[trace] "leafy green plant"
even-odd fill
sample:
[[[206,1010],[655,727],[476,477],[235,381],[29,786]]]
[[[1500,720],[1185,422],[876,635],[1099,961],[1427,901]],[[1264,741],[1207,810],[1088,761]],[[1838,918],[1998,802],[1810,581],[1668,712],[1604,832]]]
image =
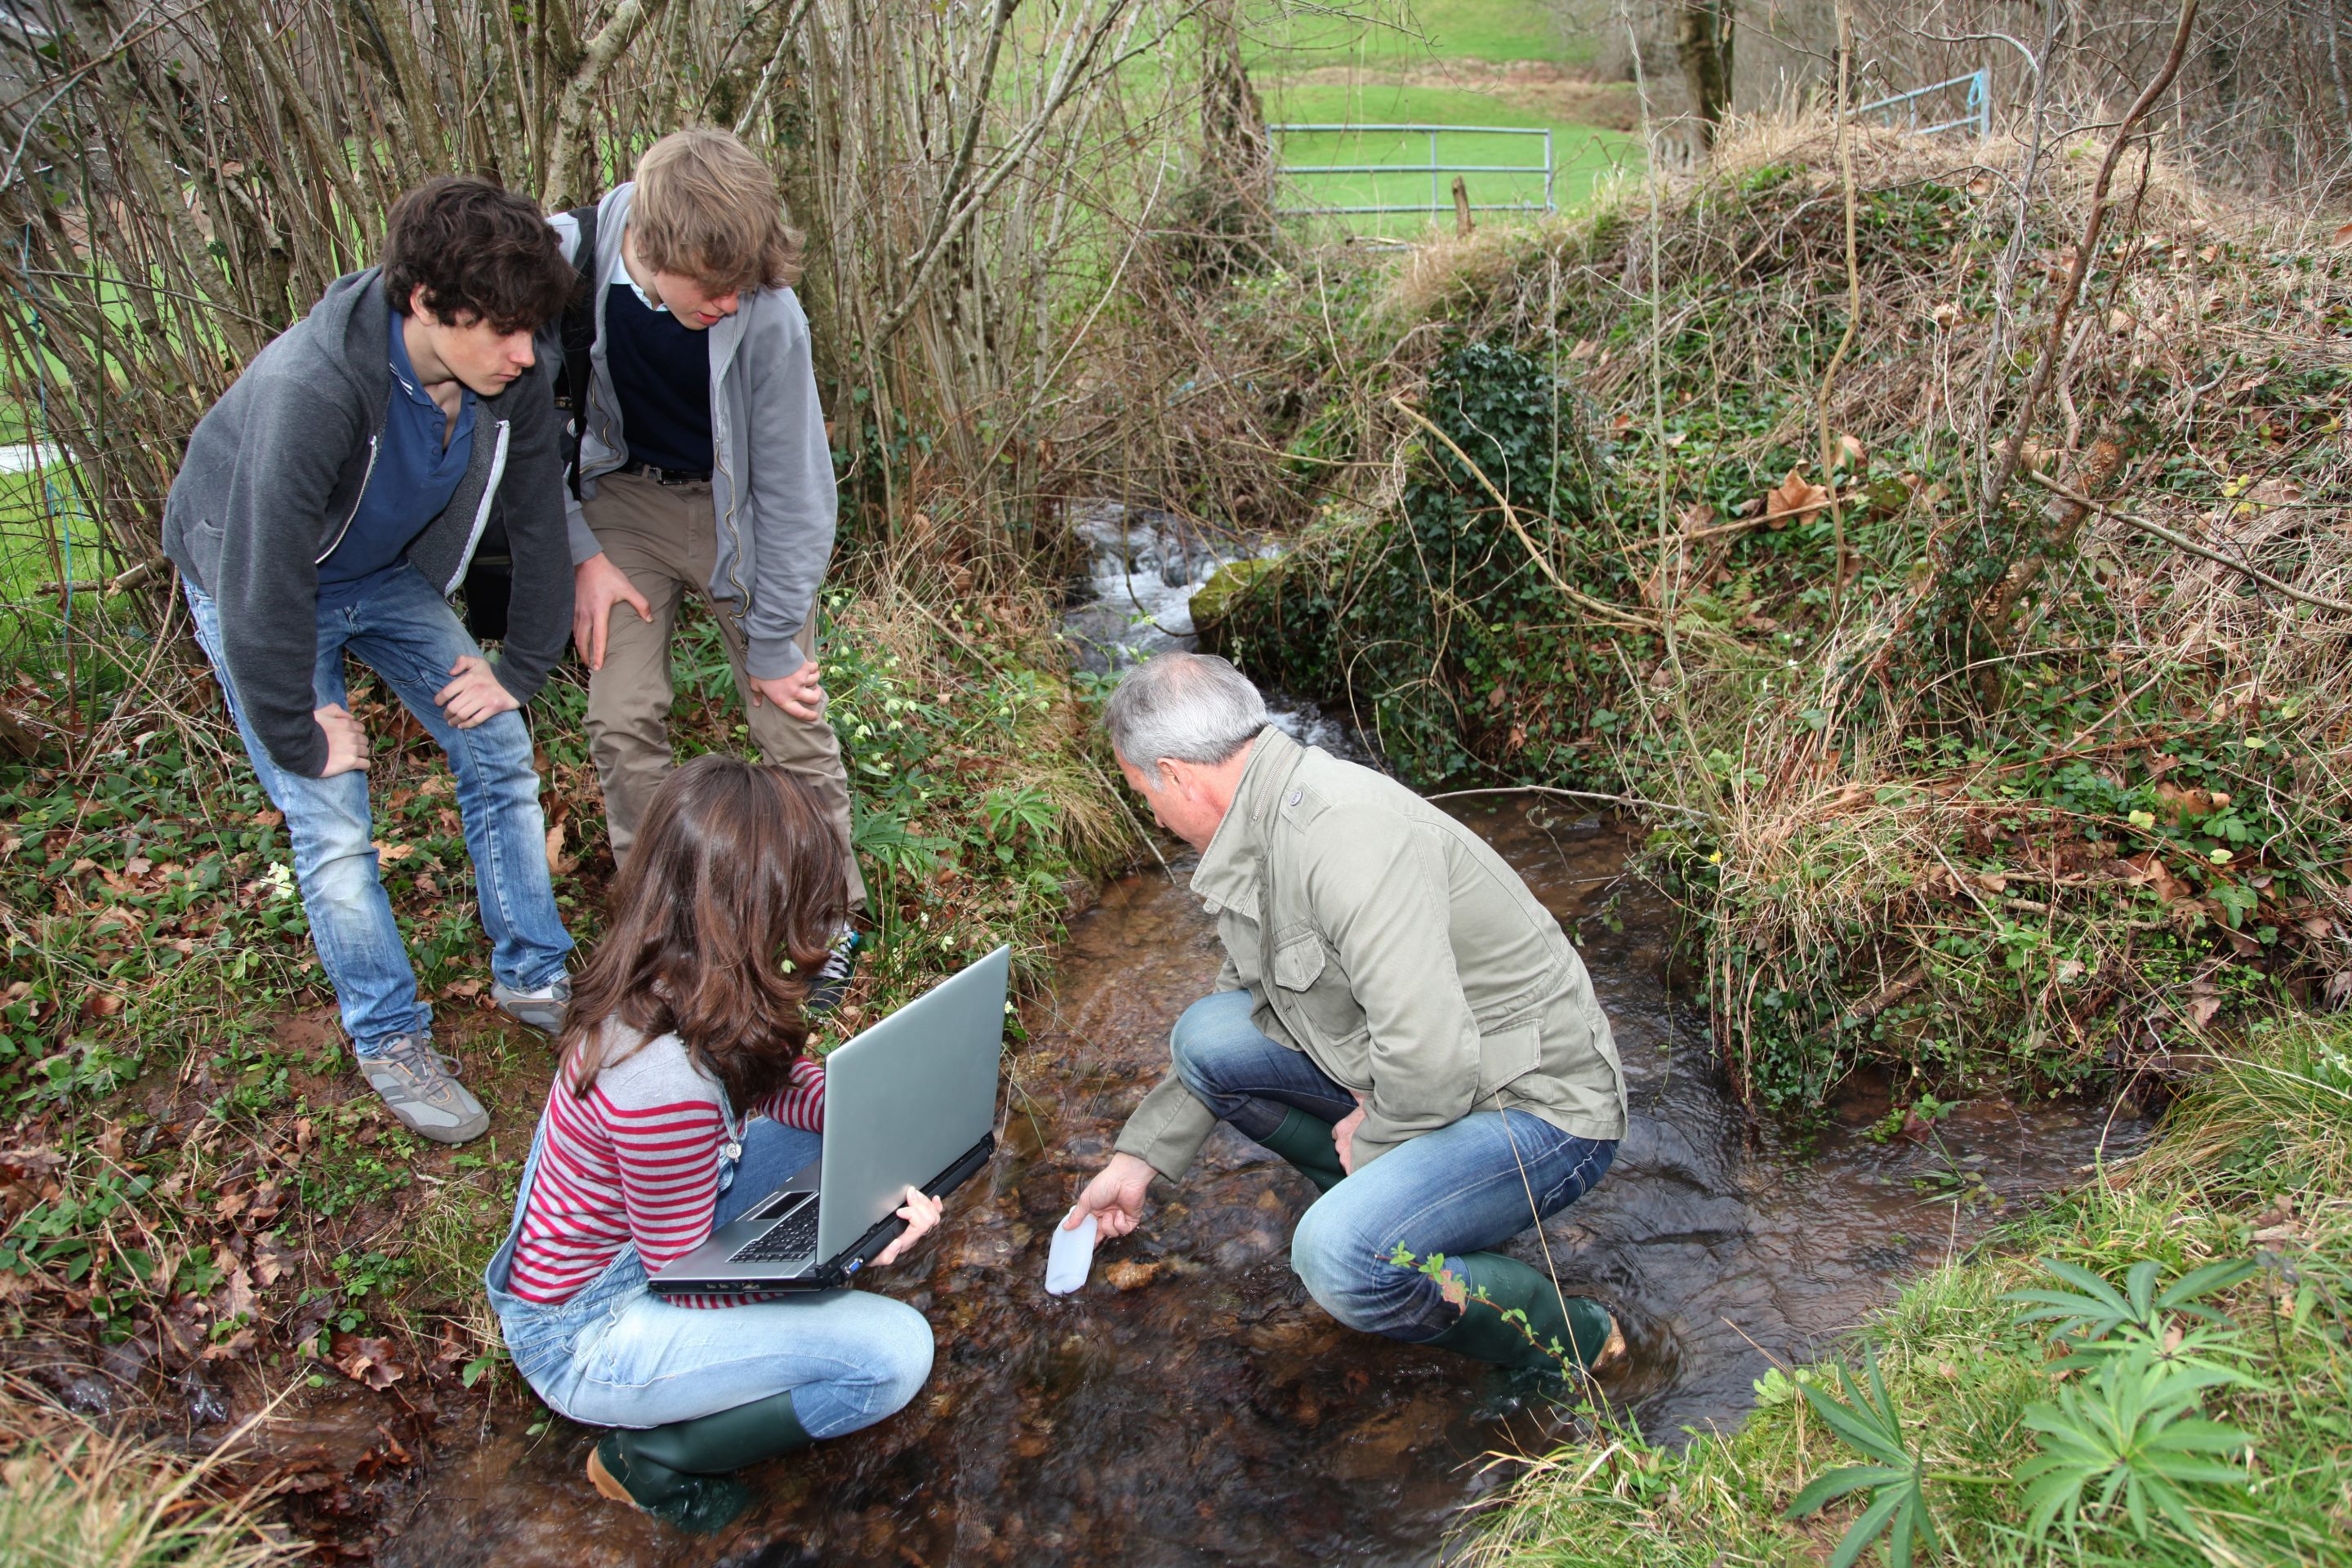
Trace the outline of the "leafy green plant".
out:
[[[2027,1483],[2028,1533],[2043,1540],[2061,1521],[2071,1538],[2087,1512],[2110,1513],[2120,1498],[2136,1536],[2146,1540],[2153,1509],[2194,1540],[2204,1536],[2191,1510],[2191,1487],[2200,1483],[2245,1486],[2252,1479],[2243,1468],[2213,1458],[2252,1450],[2248,1434],[2199,1415],[2203,1392],[2234,1378],[2223,1370],[2169,1362],[2147,1345],[2137,1345],[2105,1361],[2092,1376],[2025,1410],[2024,1425],[2042,1435],[2042,1454],[2019,1469],[2017,1479]]]
[[[2062,1372],[2147,1351],[2164,1360],[2196,1362],[2231,1382],[2241,1375],[2202,1357],[2228,1352],[2238,1332],[2223,1314],[2204,1303],[2204,1299],[2244,1281],[2258,1270],[2249,1260],[2223,1260],[2196,1268],[2159,1291],[2156,1283],[2161,1269],[2157,1259],[2142,1259],[2130,1266],[2121,1289],[2087,1268],[2056,1259],[2042,1259],[2042,1267],[2073,1289],[2035,1289],[2007,1293],[2001,1300],[2026,1309],[2014,1317],[2019,1325],[2040,1321],[2053,1323],[2051,1337],[2068,1352],[2053,1368]],[[2200,1327],[2185,1329],[2175,1319],[2195,1319]]]
[[[1864,1550],[1884,1531],[1891,1531],[1885,1552],[1890,1568],[1908,1568],[1916,1547],[1935,1552],[1938,1534],[1925,1492],[1927,1472],[1924,1460],[1905,1440],[1899,1418],[1873,1351],[1865,1353],[1865,1375],[1858,1375],[1842,1361],[1831,1363],[1843,1398],[1809,1379],[1795,1384],[1806,1402],[1844,1443],[1874,1462],[1842,1467],[1815,1478],[1792,1500],[1785,1517],[1805,1519],[1833,1500],[1868,1489],[1873,1500],[1850,1525],[1831,1559],[1831,1568],[1850,1568]]]

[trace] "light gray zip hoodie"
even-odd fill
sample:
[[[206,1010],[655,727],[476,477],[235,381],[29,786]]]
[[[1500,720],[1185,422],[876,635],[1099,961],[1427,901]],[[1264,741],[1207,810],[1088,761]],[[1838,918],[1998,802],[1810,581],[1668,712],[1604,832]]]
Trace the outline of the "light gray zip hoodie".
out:
[[[829,564],[836,526],[836,484],[814,374],[808,322],[792,289],[747,291],[737,312],[709,329],[716,557],[708,590],[714,602],[729,601],[743,618],[749,675],[768,680],[793,673],[803,661],[794,640],[814,610],[814,600]],[[611,287],[628,281],[621,256],[634,183],[617,186],[599,203],[594,283],[595,335],[580,462],[583,495],[593,496],[596,479],[628,462],[628,448],[607,361],[605,308]],[[577,500],[566,492],[571,548],[575,566],[602,552]],[[567,212],[550,218],[566,257],[575,259],[580,229]]]

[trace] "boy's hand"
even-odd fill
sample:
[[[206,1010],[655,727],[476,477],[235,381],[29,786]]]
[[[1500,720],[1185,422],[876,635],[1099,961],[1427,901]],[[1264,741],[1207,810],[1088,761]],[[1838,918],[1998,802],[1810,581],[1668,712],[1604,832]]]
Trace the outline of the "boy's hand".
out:
[[[488,661],[477,655],[461,656],[449,671],[456,679],[439,691],[435,700],[451,723],[460,729],[471,729],[501,713],[517,710],[521,704],[499,682]]]
[[[364,771],[369,768],[368,743],[363,729],[344,705],[338,703],[314,709],[314,718],[328,741],[328,757],[320,777],[330,777],[352,771]]]
[[[604,658],[609,617],[616,605],[625,603],[634,608],[642,622],[652,622],[649,603],[606,554],[601,552],[575,566],[575,605],[572,629],[576,647],[592,671],[600,670]]]
[[[806,722],[815,722],[822,718],[824,697],[818,663],[812,658],[792,674],[773,679],[750,679],[751,700],[755,706],[763,700],[775,705],[788,715]]]

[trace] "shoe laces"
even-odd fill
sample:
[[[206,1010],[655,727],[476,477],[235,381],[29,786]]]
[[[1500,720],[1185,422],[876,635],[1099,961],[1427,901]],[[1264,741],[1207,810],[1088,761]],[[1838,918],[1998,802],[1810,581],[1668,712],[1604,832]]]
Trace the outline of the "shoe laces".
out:
[[[395,1043],[378,1055],[383,1058],[393,1061],[416,1077],[425,1078],[436,1074],[455,1078],[457,1065],[452,1056],[434,1047],[428,1036],[411,1034],[399,1037]]]

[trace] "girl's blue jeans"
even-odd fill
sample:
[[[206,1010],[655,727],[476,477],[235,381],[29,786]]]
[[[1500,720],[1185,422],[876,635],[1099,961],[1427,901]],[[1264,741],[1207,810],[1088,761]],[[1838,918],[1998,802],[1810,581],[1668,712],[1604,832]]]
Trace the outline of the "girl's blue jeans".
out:
[[[567,1301],[550,1307],[523,1300],[508,1290],[514,1242],[511,1235],[487,1271],[486,1281],[517,1369],[551,1408],[583,1425],[643,1428],[687,1420],[790,1391],[797,1420],[814,1438],[834,1437],[871,1425],[904,1407],[926,1380],[933,1360],[933,1337],[923,1315],[900,1301],[858,1290],[815,1292],[717,1308],[677,1307],[652,1294],[635,1246],[625,1246],[601,1275]],[[723,1163],[716,1225],[727,1225],[817,1156],[820,1137],[761,1118],[743,1127],[740,1160]],[[518,1200],[518,1220],[535,1177],[541,1151],[535,1144]]]
[[[517,990],[535,990],[562,976],[572,944],[553,899],[530,730],[520,711],[501,713],[469,730],[452,726],[434,700],[457,659],[481,651],[451,608],[414,567],[401,568],[352,605],[319,611],[313,705],[347,704],[344,657],[352,654],[382,676],[448,756],[495,979]],[[427,1031],[431,1021],[379,875],[366,771],[314,778],[279,769],[250,726],[222,657],[218,605],[191,582],[184,584],[197,639],[211,660],[250,759],[270,801],[283,814],[310,931],[359,1056],[375,1056],[393,1037]]]
[[[1573,1136],[1523,1110],[1473,1111],[1443,1129],[1413,1139],[1358,1169],[1307,1209],[1291,1238],[1291,1265],[1314,1299],[1337,1320],[1354,1329],[1417,1343],[1435,1337],[1456,1322],[1461,1310],[1444,1300],[1439,1284],[1412,1266],[1391,1261],[1401,1246],[1412,1259],[1490,1250],[1573,1203],[1602,1178],[1617,1144]],[[1280,1045],[1253,1027],[1248,992],[1213,994],[1190,1005],[1171,1032],[1175,1069],[1198,1098],[1244,1135],[1260,1139],[1274,1131],[1290,1108],[1333,1124],[1357,1110],[1354,1094],[1322,1073],[1304,1053]]]

